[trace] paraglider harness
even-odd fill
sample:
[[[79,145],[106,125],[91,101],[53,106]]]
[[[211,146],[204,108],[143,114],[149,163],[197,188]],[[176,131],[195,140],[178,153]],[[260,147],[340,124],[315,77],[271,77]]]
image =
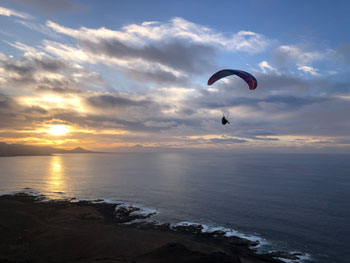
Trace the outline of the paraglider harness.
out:
[[[223,125],[230,124],[230,123],[225,117],[224,115],[221,120],[222,124]]]

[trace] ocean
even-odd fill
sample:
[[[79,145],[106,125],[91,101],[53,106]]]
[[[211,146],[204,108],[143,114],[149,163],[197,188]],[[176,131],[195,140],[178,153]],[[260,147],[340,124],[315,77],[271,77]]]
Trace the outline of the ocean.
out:
[[[260,241],[259,253],[273,250],[296,251],[305,253],[304,262],[333,263],[350,263],[350,155],[324,154],[247,154],[188,152],[174,152],[172,153],[127,153],[105,154],[72,154],[48,156],[0,157],[0,194],[23,191],[45,195],[49,198],[103,199],[107,202],[120,201],[140,207],[146,212],[157,212],[150,220],[175,224],[201,224],[207,229],[223,229],[229,233]]]

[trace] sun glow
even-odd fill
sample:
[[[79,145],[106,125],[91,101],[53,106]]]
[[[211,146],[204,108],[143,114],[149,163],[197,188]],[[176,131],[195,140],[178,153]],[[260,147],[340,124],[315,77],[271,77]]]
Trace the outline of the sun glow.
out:
[[[65,125],[51,125],[49,130],[47,132],[51,134],[51,135],[60,136],[68,134],[70,132],[69,128]]]

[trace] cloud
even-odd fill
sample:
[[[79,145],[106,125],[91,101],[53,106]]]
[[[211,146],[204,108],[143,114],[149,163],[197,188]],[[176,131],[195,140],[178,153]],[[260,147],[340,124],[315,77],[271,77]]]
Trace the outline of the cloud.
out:
[[[19,20],[15,20],[15,22],[24,26],[32,30],[34,30],[41,33],[54,38],[60,38],[60,36],[51,29],[49,28],[45,25],[31,22],[27,21]]]
[[[0,81],[1,83],[0,90],[11,92],[13,94],[19,94],[25,90],[27,92],[54,93],[66,94],[73,93],[80,93],[83,89],[87,90],[90,88],[101,85],[103,82],[97,74],[87,71],[82,67],[76,64],[60,59],[54,58],[44,53],[40,52],[35,48],[27,46],[17,42],[13,46],[25,51],[24,55],[18,59],[4,55],[0,56]]]
[[[0,62],[0,68],[4,71],[3,78],[6,82],[5,87],[9,87],[19,85],[23,85],[27,86],[31,84],[39,82],[47,77],[40,74],[44,72],[57,73],[64,71],[65,67],[64,63],[57,60],[48,58],[43,58],[41,59],[24,57],[19,62],[11,58],[1,59]]]
[[[43,43],[43,49],[47,52],[65,60],[67,60],[79,63],[83,63],[85,62],[93,64],[100,62],[98,61],[103,61],[108,62],[108,58],[104,59],[104,57],[91,54],[79,48],[75,48],[58,42],[46,40],[44,40]]]
[[[194,42],[223,48],[232,51],[242,51],[250,53],[257,53],[262,51],[270,45],[270,41],[264,36],[255,32],[245,31],[240,31],[229,36],[227,36],[208,27],[196,24],[179,17],[175,17],[168,24],[162,24],[158,22],[144,23],[140,25],[130,25],[124,28],[125,31],[134,35],[148,38],[161,40],[169,37],[170,36],[182,39],[187,39]]]
[[[104,43],[93,44],[97,47],[93,48],[93,45],[85,46],[85,48],[75,48],[57,42],[49,41],[44,41],[44,49],[48,52],[63,59],[73,61],[79,63],[104,64],[134,80],[141,82],[170,83],[183,84],[187,82],[190,74],[195,72],[186,72],[182,67],[176,68],[170,67],[169,64],[177,62],[165,59],[164,56],[169,56],[170,58],[174,51],[167,54],[163,47],[161,50],[153,49],[158,55],[154,54],[156,59],[152,61],[152,54],[148,54],[142,50],[135,50],[135,53],[130,53],[130,57],[126,54],[119,57],[117,50],[121,47],[114,47],[116,50],[104,49]],[[183,66],[187,65],[197,71],[205,70],[204,67],[209,64],[208,59],[200,59],[205,62],[196,68],[197,60],[193,58],[196,56],[195,52],[191,58],[191,56],[183,61]],[[158,62],[157,59],[166,61],[165,64]],[[133,49],[126,48],[129,52]],[[140,56],[135,56],[140,53]]]
[[[274,95],[272,96],[268,96],[264,98],[258,98],[236,97],[226,97],[225,99],[221,98],[219,100],[212,97],[207,99],[200,100],[201,106],[206,107],[212,109],[219,109],[228,107],[247,106],[251,108],[259,109],[263,109],[266,111],[287,111],[289,112],[294,109],[298,109],[303,106],[321,102],[327,100],[327,98],[314,96],[315,97],[309,97],[285,96],[280,96]]]
[[[116,40],[110,41],[102,39],[97,42],[85,40],[79,41],[80,46],[89,54],[96,56],[102,56],[109,59],[111,63],[115,63],[124,69],[127,76],[138,81],[142,82],[173,83],[182,84],[186,83],[191,75],[202,73],[213,67],[213,60],[215,52],[212,47],[191,43],[187,43],[176,40],[171,40],[158,43],[147,44],[141,47],[130,46]]]
[[[259,97],[269,95],[267,94],[280,95],[290,95],[295,96],[296,94],[301,95],[307,95],[311,88],[313,83],[313,80],[304,79],[299,76],[292,75],[283,73],[279,75],[275,74],[257,74],[258,82],[258,88],[254,91]]]
[[[332,142],[338,144],[350,145],[350,138],[336,138],[335,141]]]
[[[82,93],[82,90],[81,90],[76,87],[72,87],[71,83],[69,81],[61,80],[52,80],[48,79],[47,78],[46,83],[41,83],[41,84],[37,86],[36,91],[40,93],[50,93],[67,94]]]
[[[95,107],[102,108],[119,107],[142,106],[147,106],[151,104],[152,102],[148,100],[135,100],[123,97],[119,95],[115,94],[113,95],[102,95],[92,96],[88,98],[87,99],[88,103]]]
[[[44,42],[45,49],[52,54],[77,61],[95,63],[113,64],[118,66],[120,72],[140,82],[170,83],[184,85],[195,74],[200,74],[212,71],[215,66],[215,58],[218,50],[224,50],[232,52],[238,52],[257,53],[262,51],[270,45],[270,40],[256,32],[241,31],[228,36],[207,27],[193,23],[178,17],[166,23],[155,22],[155,21],[129,25],[124,27],[120,30],[112,30],[104,28],[92,29],[84,27],[77,29],[66,27],[50,21],[46,21],[46,26],[57,33],[69,36],[75,39],[78,43],[75,47],[48,41]]]
[[[280,140],[279,138],[265,137],[249,137],[252,139],[259,141],[280,141]]]
[[[227,41],[223,42],[225,47],[229,50],[238,51],[244,51],[248,53],[257,53],[261,52],[270,45],[270,40],[267,39],[267,38],[260,34],[248,31],[240,31],[232,36],[232,38]]]
[[[9,16],[7,17],[13,16],[24,19],[31,19],[34,17],[28,14],[23,12],[19,12],[14,10],[5,8],[0,6],[0,15],[5,16]]]
[[[127,70],[125,70],[124,75],[125,75],[130,79],[136,80],[142,83],[147,82],[151,82],[159,84],[167,85],[172,84],[179,85],[183,85],[187,83],[188,81],[188,77],[186,76],[177,76],[175,73],[160,69],[156,66],[154,67],[147,67],[142,69],[134,68],[135,69],[130,68]]]
[[[298,70],[300,70],[304,72],[308,73],[314,76],[319,76],[318,69],[314,68],[310,66],[300,66],[299,65]]]
[[[336,52],[336,55],[339,60],[348,64],[350,63],[350,43],[345,43],[340,45]]]
[[[306,73],[310,76],[315,77],[334,75],[340,76],[346,74],[347,72],[346,64],[349,64],[350,60],[350,48],[348,43],[343,43],[336,49],[323,47],[322,44],[315,44],[307,43],[309,44],[302,43],[304,44],[285,45],[281,45],[271,50],[272,60],[267,64],[262,62],[258,65],[264,73],[274,73],[270,67],[278,70],[278,72],[286,74],[295,75],[299,74],[301,72]]]
[[[349,105],[349,102],[334,98],[331,98],[322,102],[313,104],[306,107],[302,108],[295,114],[291,120],[293,121],[294,125],[290,127],[288,132],[291,134],[306,134],[316,136],[348,136],[350,129],[350,124],[347,120],[348,118],[347,109]]]
[[[0,93],[0,108],[3,109],[10,109],[14,103],[14,101],[9,97],[5,95]]]
[[[262,61],[262,62],[258,64],[261,69],[264,72],[262,73],[266,73],[270,72],[275,74],[280,75],[280,73],[277,69],[273,67],[266,61]]]
[[[62,71],[66,69],[66,65],[61,61],[54,59],[48,58],[44,58],[38,59],[34,58],[28,59],[29,58],[25,58],[21,61],[17,61],[10,59],[1,61],[1,64],[6,71],[11,72],[17,73],[19,75],[24,75],[31,74],[31,75],[36,71],[41,71],[43,70],[49,72],[58,72]]]
[[[264,36],[255,32],[245,31],[240,31],[228,37],[207,27],[193,23],[182,18],[178,17],[172,19],[169,23],[151,22],[145,22],[141,24],[134,24],[123,27],[122,31],[110,30],[105,28],[93,29],[82,27],[78,30],[65,27],[51,21],[47,21],[46,25],[57,32],[63,34],[68,35],[77,39],[86,40],[90,40],[94,42],[103,39],[114,40],[138,46],[143,45],[148,42],[160,42],[169,39],[187,40],[194,43],[213,46],[226,49],[232,51],[242,51],[250,53],[257,53],[262,51],[268,47],[271,41]]]
[[[196,44],[187,43],[174,39],[160,43],[146,45],[141,47],[137,47],[126,45],[121,42],[116,40],[108,41],[102,39],[97,42],[83,40],[79,42],[81,46],[86,48],[91,53],[102,53],[109,57],[114,57],[127,60],[132,59],[140,59],[151,64],[157,64],[165,66],[166,68],[173,69],[187,73],[197,73],[208,67],[212,66],[210,59],[216,55],[212,47]]]
[[[25,106],[20,103],[12,96],[7,95],[0,93],[0,119],[2,120],[0,123],[0,129],[11,129],[17,131],[19,131],[26,127],[31,126],[33,129],[35,125],[30,120],[34,115],[36,119],[38,119],[45,115],[47,112],[46,110],[38,106]]]
[[[242,143],[246,143],[247,141],[248,140],[233,138],[213,138],[209,140],[211,142],[209,143],[218,144],[231,144]]]
[[[313,61],[320,60],[325,58],[324,54],[316,50],[310,50],[303,47],[301,47],[294,45],[282,45],[284,46],[279,46],[274,52],[274,58],[279,64],[283,64],[287,63],[294,62],[298,64],[309,64],[313,62]]]

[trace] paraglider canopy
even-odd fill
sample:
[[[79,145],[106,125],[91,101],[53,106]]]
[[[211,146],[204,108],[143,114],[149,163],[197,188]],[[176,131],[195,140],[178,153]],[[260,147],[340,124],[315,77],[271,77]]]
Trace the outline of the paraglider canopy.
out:
[[[250,90],[254,90],[257,86],[257,82],[256,78],[252,75],[244,71],[238,70],[229,69],[225,69],[217,72],[210,77],[207,84],[210,85],[211,85],[218,80],[227,76],[234,75],[236,75],[244,80],[248,85]]]

